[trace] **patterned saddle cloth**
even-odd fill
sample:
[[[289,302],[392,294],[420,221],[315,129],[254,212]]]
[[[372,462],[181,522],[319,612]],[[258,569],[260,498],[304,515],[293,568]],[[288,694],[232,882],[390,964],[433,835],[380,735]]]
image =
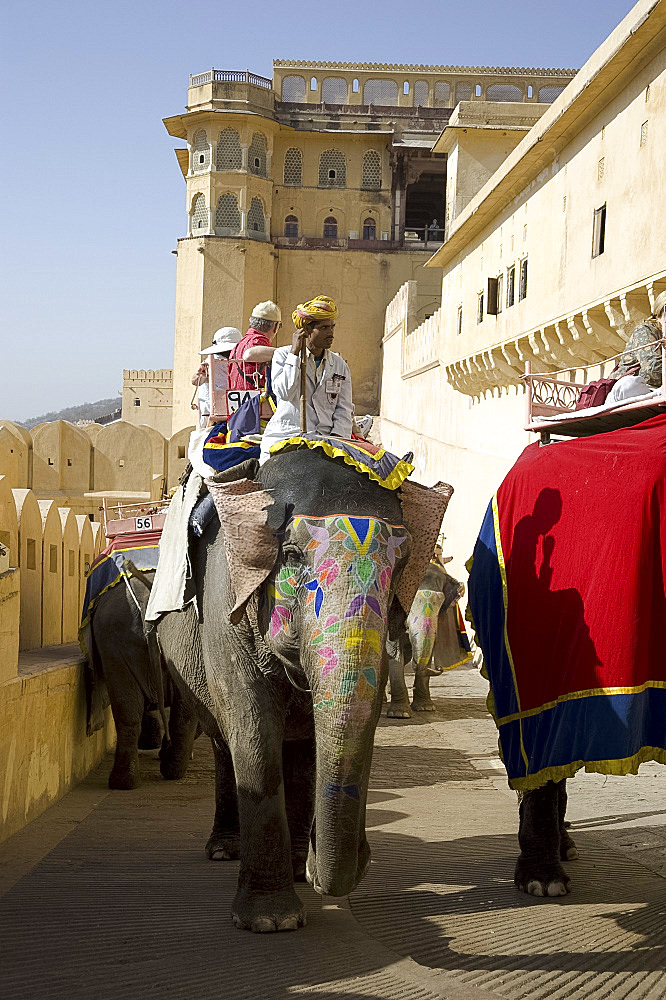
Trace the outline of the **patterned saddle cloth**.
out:
[[[368,442],[357,440],[347,440],[335,437],[315,438],[296,436],[278,442],[271,447],[271,455],[281,451],[306,447],[312,450],[321,450],[331,458],[338,459],[355,468],[387,489],[396,490],[414,470],[414,466],[383,448],[377,448]]]

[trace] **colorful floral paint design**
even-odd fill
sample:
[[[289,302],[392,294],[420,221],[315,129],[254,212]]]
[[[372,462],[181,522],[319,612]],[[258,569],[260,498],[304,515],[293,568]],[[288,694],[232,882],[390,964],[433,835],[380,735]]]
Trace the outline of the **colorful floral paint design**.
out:
[[[443,592],[424,589],[419,589],[414,599],[407,621],[409,631],[412,641],[413,661],[416,666],[426,667],[431,659],[436,638],[438,615],[444,599]]]

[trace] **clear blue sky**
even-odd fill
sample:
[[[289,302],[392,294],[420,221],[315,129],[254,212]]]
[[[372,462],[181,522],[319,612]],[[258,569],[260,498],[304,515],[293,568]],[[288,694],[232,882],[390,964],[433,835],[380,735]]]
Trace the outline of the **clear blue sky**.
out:
[[[69,0],[65,2],[25,0],[4,7],[0,67],[3,84],[3,262],[0,271],[1,362],[0,416],[21,419],[60,407],[115,395],[122,386],[122,369],[172,367],[176,239],[186,233],[185,184],[161,119],[184,109],[189,74],[215,68],[246,69],[270,77],[273,58],[407,63],[579,67],[632,7],[630,0],[458,0],[420,0],[419,4],[384,0],[369,6],[354,0],[308,4],[300,0],[202,3],[167,0]]]

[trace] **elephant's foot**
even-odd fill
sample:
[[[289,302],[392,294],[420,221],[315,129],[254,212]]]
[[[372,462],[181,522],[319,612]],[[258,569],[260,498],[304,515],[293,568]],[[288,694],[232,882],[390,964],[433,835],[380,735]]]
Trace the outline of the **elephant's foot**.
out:
[[[412,701],[412,709],[417,712],[434,712],[436,709],[435,705],[430,697],[426,699],[422,697],[417,697],[415,696]]]
[[[240,837],[238,832],[220,832],[213,830],[209,838],[205,848],[206,854],[209,860],[237,860],[240,856]]]
[[[116,760],[108,779],[108,788],[116,790],[131,790],[140,786],[141,782],[138,759],[136,756],[128,761],[127,759]]]
[[[159,719],[151,713],[148,713],[143,716],[140,736],[138,740],[138,748],[144,750],[152,750],[160,748],[162,744],[162,731]]]
[[[189,755],[177,754],[174,750],[173,744],[169,742],[165,745],[163,744],[160,753],[160,771],[163,777],[167,780],[180,780],[185,777],[189,761]]]
[[[291,888],[279,892],[269,893],[254,893],[247,890],[238,890],[232,906],[232,918],[236,928],[251,930],[256,933],[268,933],[280,931],[293,931],[306,924],[306,915],[302,902]]]
[[[570,880],[558,862],[543,862],[525,859],[521,856],[517,862],[514,874],[514,882],[519,890],[527,894],[539,897],[553,897],[564,896],[570,892]]]
[[[308,851],[307,848],[303,851],[296,851],[292,850],[291,858],[293,875],[294,882],[302,883],[307,881],[306,874],[306,867]]]
[[[575,860],[580,857],[579,852],[573,839],[567,832],[565,829],[560,829],[560,857],[562,861]]]
[[[391,700],[387,707],[386,716],[389,718],[403,718],[401,719],[411,718],[412,713],[410,707],[408,699],[397,701]]]

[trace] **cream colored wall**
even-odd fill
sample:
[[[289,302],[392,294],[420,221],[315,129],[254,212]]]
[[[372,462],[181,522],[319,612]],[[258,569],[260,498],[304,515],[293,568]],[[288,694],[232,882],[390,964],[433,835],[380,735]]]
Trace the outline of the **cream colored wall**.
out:
[[[139,426],[147,426],[157,431],[163,436],[168,436],[171,428],[172,386],[172,373],[170,369],[156,370],[126,370],[123,373],[122,406],[121,417],[123,421]],[[140,405],[135,404],[136,399],[140,399]]]

